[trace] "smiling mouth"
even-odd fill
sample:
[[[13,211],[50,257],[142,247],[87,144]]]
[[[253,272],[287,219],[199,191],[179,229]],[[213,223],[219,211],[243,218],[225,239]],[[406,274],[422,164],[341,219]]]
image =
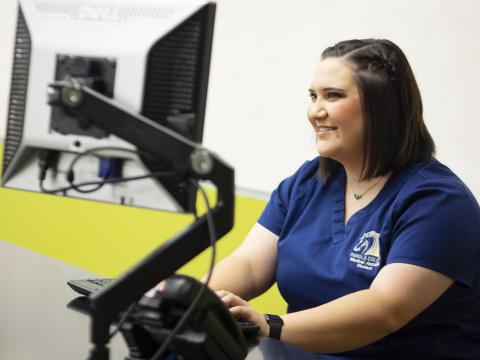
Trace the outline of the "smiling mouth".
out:
[[[319,126],[316,131],[318,136],[321,136],[326,135],[332,133],[338,129],[338,127],[330,126]]]

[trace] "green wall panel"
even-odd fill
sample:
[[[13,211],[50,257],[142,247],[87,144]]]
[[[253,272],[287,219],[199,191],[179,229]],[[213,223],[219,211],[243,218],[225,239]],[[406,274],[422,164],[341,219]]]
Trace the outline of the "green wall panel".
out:
[[[93,201],[88,201],[0,188],[0,239],[99,274],[106,277],[113,277],[127,269],[151,251],[193,221],[193,217],[188,215],[112,205]],[[259,216],[265,205],[265,201],[236,195],[235,228],[217,243],[217,262],[232,252],[242,241]],[[286,306],[275,285],[267,293],[252,301],[252,305],[261,312],[280,313],[285,312]],[[178,271],[200,278],[208,271],[210,250],[206,250]],[[4,147],[0,143],[0,156]],[[210,190],[209,197],[214,198],[214,194]]]

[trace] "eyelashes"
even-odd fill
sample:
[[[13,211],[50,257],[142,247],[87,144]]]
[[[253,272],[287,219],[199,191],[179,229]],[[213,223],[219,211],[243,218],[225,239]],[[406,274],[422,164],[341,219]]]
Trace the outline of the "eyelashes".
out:
[[[326,93],[324,97],[328,100],[330,101],[334,101],[341,98],[345,97],[345,95],[337,92],[331,91],[330,91]],[[309,96],[312,102],[316,101],[317,97],[317,94],[311,91],[309,91]]]
[[[327,95],[327,99],[338,99],[342,97],[342,94],[334,92],[329,92]]]

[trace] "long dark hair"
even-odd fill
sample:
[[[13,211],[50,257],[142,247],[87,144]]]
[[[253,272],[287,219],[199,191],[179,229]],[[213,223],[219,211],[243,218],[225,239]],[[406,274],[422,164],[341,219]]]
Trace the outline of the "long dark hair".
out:
[[[338,57],[345,61],[352,68],[362,104],[364,123],[363,158],[363,167],[361,179],[365,180],[380,176],[385,175],[410,163],[428,161],[433,157],[435,150],[435,144],[424,123],[422,101],[419,89],[411,68],[406,57],[401,49],[391,41],[383,39],[354,39],[340,42],[324,50],[320,58]],[[332,159],[322,157],[319,170],[323,180],[327,182],[331,177],[341,166],[338,162]]]

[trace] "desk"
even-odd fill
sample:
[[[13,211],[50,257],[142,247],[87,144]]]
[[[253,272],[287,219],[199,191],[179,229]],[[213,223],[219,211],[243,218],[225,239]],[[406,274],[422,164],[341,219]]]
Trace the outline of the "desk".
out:
[[[66,307],[67,303],[77,295],[66,285],[66,281],[72,279],[94,277],[99,276],[80,269],[4,242],[0,242],[0,360],[47,360],[86,359],[90,348],[89,335],[89,318]],[[123,359],[122,355],[127,353],[127,349],[121,337],[115,337],[111,343],[111,359]]]
[[[94,277],[98,276],[67,264],[10,244],[0,241],[0,360],[87,360],[90,347],[89,336],[89,318],[65,306],[78,295],[66,285],[66,280]],[[250,349],[247,360],[291,360],[296,359],[319,360],[323,357],[308,353],[277,341],[269,339]],[[110,360],[122,360],[129,353],[119,333],[110,343]]]

